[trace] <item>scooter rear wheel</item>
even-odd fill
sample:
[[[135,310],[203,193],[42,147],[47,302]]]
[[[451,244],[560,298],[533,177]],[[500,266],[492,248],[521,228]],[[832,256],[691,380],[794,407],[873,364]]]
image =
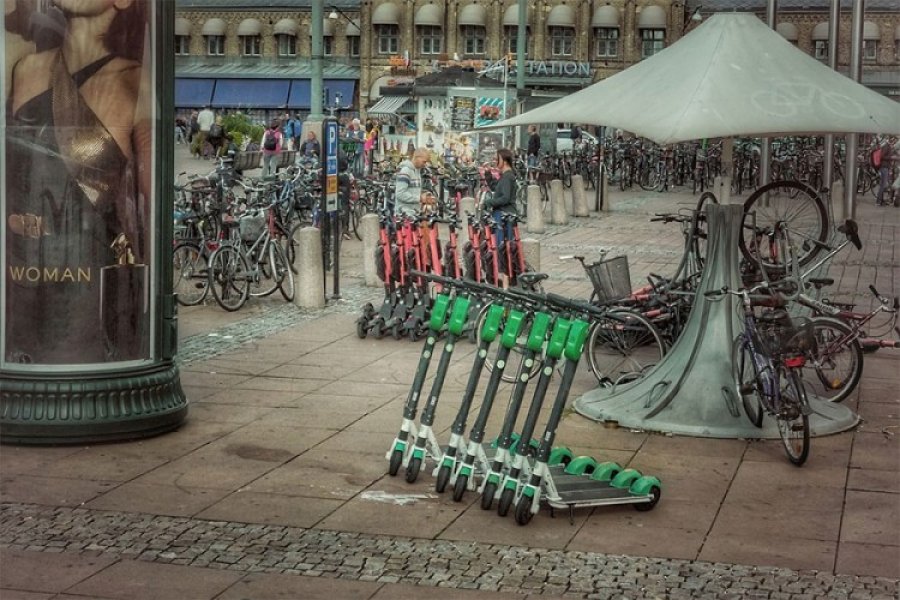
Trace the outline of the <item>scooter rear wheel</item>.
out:
[[[357,336],[361,339],[366,338],[367,334],[367,330],[366,323],[363,318],[357,320],[356,326],[356,330]]]
[[[396,476],[402,463],[403,459],[403,452],[399,450],[394,450],[391,455],[389,463],[389,469],[388,473],[392,476]]]
[[[532,499],[526,495],[522,495],[519,500],[516,506],[515,519],[518,524],[522,526],[529,524],[533,516],[531,511]]]
[[[650,490],[649,494],[652,498],[649,502],[643,503],[638,503],[634,504],[634,508],[638,511],[643,512],[652,510],[655,507],[659,500],[661,495],[661,489],[657,486],[652,486]]]

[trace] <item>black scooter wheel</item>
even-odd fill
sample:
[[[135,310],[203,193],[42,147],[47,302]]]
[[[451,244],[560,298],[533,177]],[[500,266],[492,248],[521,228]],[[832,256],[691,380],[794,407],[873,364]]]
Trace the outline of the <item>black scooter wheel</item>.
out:
[[[461,501],[465,494],[468,483],[468,476],[464,475],[459,475],[456,480],[454,487],[453,494],[453,500],[457,502]]]
[[[382,339],[384,335],[384,330],[380,324],[374,326],[371,331],[372,335],[375,339]]]
[[[414,343],[418,341],[419,339],[419,334],[416,328],[414,327],[413,327],[409,329],[408,334],[408,340]]]
[[[366,338],[367,334],[367,329],[366,322],[362,319],[358,319],[356,323],[356,331],[358,338],[362,339]]]
[[[514,500],[515,494],[515,490],[510,488],[505,488],[501,494],[498,504],[497,512],[499,516],[504,517],[506,516]]]
[[[533,513],[531,511],[532,499],[522,494],[516,506],[515,519],[518,524],[522,526],[528,525],[533,517]]]
[[[422,462],[422,458],[414,457],[410,461],[407,467],[406,472],[406,481],[411,484],[415,482],[419,474]]]
[[[438,472],[435,487],[436,493],[442,493],[445,491],[446,487],[449,482],[451,474],[451,468],[448,466],[441,466]]]
[[[497,488],[497,483],[491,482],[487,482],[483,491],[481,499],[481,508],[484,510],[490,510]]]
[[[392,476],[396,476],[402,463],[403,459],[403,452],[399,450],[394,450],[391,455],[389,463],[389,469],[388,473]]]
[[[391,333],[392,337],[396,340],[400,340],[402,336],[401,324],[396,324],[391,327]]]
[[[644,512],[652,510],[655,507],[659,500],[661,495],[661,489],[657,486],[652,486],[649,494],[652,499],[648,502],[644,503],[640,503],[634,504],[634,507],[637,511]]]

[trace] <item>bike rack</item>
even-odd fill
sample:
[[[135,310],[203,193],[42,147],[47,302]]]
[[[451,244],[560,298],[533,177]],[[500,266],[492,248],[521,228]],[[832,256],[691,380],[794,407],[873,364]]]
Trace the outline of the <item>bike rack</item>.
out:
[[[731,359],[732,342],[741,324],[733,300],[712,301],[704,296],[704,292],[728,287],[735,290],[740,287],[738,244],[742,221],[742,207],[738,205],[707,205],[707,215],[709,232],[708,259],[695,298],[695,303],[682,334],[662,361],[642,378],[630,383],[592,390],[574,402],[575,410],[586,417],[601,422],[616,422],[622,427],[710,438],[779,438],[775,419],[766,419],[762,429],[755,428],[741,412],[736,413],[722,390],[734,388]],[[820,400],[811,396],[809,400],[813,412],[810,416],[811,434],[817,436],[833,434],[850,429],[860,421],[858,415],[844,405]]]

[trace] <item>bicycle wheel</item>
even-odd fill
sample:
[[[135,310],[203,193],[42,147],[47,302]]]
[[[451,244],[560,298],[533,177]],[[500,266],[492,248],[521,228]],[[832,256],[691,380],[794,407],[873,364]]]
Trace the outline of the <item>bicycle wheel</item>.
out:
[[[516,382],[516,376],[521,362],[524,358],[525,346],[530,325],[526,324],[520,333],[515,347],[510,352],[501,379],[505,382],[512,383]],[[486,304],[479,313],[475,322],[476,346],[481,346],[481,332],[490,304]],[[527,370],[530,378],[535,377],[541,368],[542,360],[541,356],[536,356],[531,369]],[[489,355],[485,360],[484,365],[488,372],[492,373],[494,368],[494,358]],[[498,332],[498,338],[503,335],[505,321],[504,317]]]
[[[232,246],[222,246],[210,256],[209,269],[209,286],[217,303],[224,309],[228,311],[237,311],[248,299],[250,286],[249,275],[250,270],[245,255]]]
[[[280,245],[274,243],[270,245],[272,252],[273,269],[279,290],[286,301],[290,302],[294,299],[295,291],[293,273],[288,263],[284,252]]]
[[[252,256],[248,256],[248,261],[255,261],[255,269],[250,273],[249,284],[249,295],[255,297],[264,297],[270,295],[275,292],[278,287],[278,282],[276,278],[273,243],[267,242],[261,249],[257,249]]]
[[[750,348],[744,344],[744,337],[739,337],[734,340],[731,353],[733,377],[738,395],[741,399],[745,414],[750,422],[757,428],[762,428],[763,415],[762,394],[761,383]]]
[[[355,238],[360,241],[362,240],[362,235],[360,227],[361,219],[366,213],[366,207],[364,202],[358,200],[352,208],[350,213],[351,219],[351,225]]]
[[[860,381],[864,363],[862,350],[851,327],[842,321],[827,317],[816,317],[811,320],[816,340],[816,351],[809,357],[802,371],[803,384],[809,395],[832,402],[841,402],[851,394]]]
[[[786,453],[791,463],[797,466],[803,465],[808,458],[810,442],[810,434],[806,393],[801,379],[797,371],[790,370],[786,372],[782,371],[782,388],[781,392],[782,408],[777,417],[778,430]]]
[[[760,263],[767,269],[776,270],[784,270],[786,265],[782,262],[783,258],[770,256],[768,243],[757,244],[758,237],[752,228],[753,222],[749,215],[754,212],[756,228],[773,228],[778,223],[786,223],[796,248],[794,250],[796,259],[800,265],[805,265],[813,259],[821,249],[827,238],[828,220],[824,204],[816,192],[810,187],[795,181],[775,181],[758,188],[744,203],[744,221],[739,245],[742,253],[748,261]],[[789,196],[796,192],[796,197]]]
[[[648,169],[641,172],[638,181],[641,188],[646,191],[652,191],[656,190],[660,183],[660,173],[655,169]]]
[[[589,342],[588,360],[591,371],[602,386],[610,386],[633,381],[640,378],[661,360],[667,350],[661,334],[655,326],[642,315],[625,310],[611,310],[602,317],[596,319],[592,326]]]
[[[179,304],[186,306],[191,306],[199,304],[204,300],[208,292],[208,273],[207,260],[198,244],[191,242],[179,242],[173,250],[173,291]]]

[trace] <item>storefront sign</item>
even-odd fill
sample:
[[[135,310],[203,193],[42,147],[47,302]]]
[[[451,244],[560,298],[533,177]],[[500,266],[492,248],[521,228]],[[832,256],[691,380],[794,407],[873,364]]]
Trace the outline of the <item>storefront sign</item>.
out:
[[[475,98],[458,96],[451,99],[451,129],[458,131],[466,131],[472,129],[474,120],[476,100]]]
[[[570,61],[526,61],[525,66],[527,76],[574,77],[582,77],[587,78],[591,77],[591,70],[590,63]]]

